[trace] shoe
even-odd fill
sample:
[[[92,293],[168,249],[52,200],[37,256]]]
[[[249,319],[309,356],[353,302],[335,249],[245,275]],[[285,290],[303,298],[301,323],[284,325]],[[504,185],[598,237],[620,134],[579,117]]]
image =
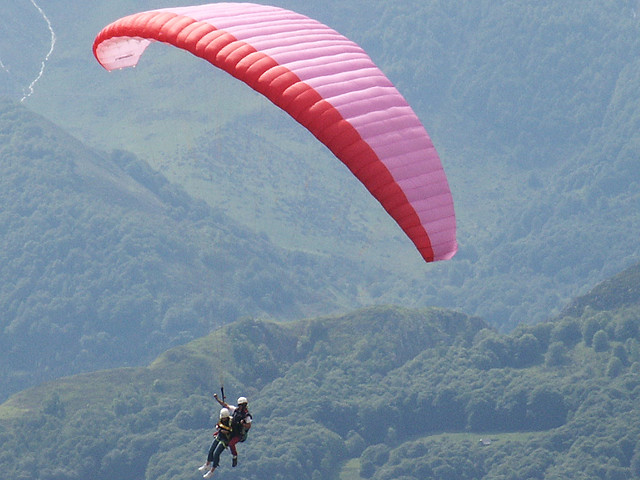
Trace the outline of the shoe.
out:
[[[204,471],[210,469],[210,464],[206,463],[204,464],[197,469],[200,471]]]
[[[232,467],[236,467],[238,462],[237,456],[233,456],[232,459]]]
[[[212,469],[203,475],[203,478],[206,479],[211,478],[213,476],[214,472],[214,470]]]

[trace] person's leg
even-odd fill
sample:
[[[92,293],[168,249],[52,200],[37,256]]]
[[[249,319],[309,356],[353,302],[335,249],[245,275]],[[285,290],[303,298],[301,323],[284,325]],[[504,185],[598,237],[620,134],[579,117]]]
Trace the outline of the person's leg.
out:
[[[212,463],[214,454],[215,451],[220,442],[216,439],[215,439],[212,444],[209,450],[207,458],[207,463],[210,464]]]
[[[236,436],[236,437],[231,438],[231,439],[228,446],[229,446],[231,452],[234,457],[237,457],[237,452],[236,445],[239,441],[240,439],[241,438]]]
[[[216,468],[219,464],[219,458],[222,451],[226,448],[225,444],[216,440],[212,446],[210,450],[210,468],[208,472],[203,475],[203,478],[207,479],[212,477]]]
[[[236,436],[231,439],[229,443],[229,447],[232,455],[232,467],[238,466],[237,465],[237,458],[238,456],[236,446],[240,439],[240,437]]]
[[[214,439],[210,448],[207,455],[207,459],[206,461],[198,470],[202,471],[209,470],[212,460],[212,456],[215,449],[217,443],[218,443],[217,439]]]
[[[212,470],[218,467],[219,463],[220,456],[226,447],[226,444],[219,442],[213,454],[212,465]]]

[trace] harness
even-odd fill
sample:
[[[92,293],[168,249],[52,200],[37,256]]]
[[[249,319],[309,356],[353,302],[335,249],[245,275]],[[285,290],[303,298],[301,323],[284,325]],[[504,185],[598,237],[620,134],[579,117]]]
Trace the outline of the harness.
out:
[[[241,438],[240,443],[246,440],[248,432],[244,428],[242,422],[244,420],[247,418],[251,418],[252,420],[252,415],[245,409],[236,408],[233,414],[231,422],[232,430],[232,436],[237,436]]]
[[[228,443],[231,437],[233,428],[232,429],[232,425],[228,425],[229,421],[227,418],[227,424],[223,423],[224,419],[217,422],[216,427],[217,428],[216,432],[216,436],[218,440],[224,443]]]

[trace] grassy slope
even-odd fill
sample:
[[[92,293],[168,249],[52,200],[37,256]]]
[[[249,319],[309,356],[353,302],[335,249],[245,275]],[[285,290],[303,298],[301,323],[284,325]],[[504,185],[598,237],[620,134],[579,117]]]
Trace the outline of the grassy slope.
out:
[[[326,349],[335,357],[359,355],[374,348],[389,348],[373,341],[373,337],[361,339],[356,350],[352,348],[354,335],[373,325],[378,332],[376,338],[398,334],[408,345],[393,363],[399,367],[428,344],[434,347],[455,341],[458,330],[463,336],[468,324],[462,315],[438,310],[417,312],[386,308],[372,308],[342,316],[281,323],[244,320],[220,329],[207,336],[166,352],[147,367],[110,370],[66,378],[20,392],[0,406],[0,429],[14,449],[21,435],[7,434],[15,428],[43,429],[34,434],[43,441],[51,435],[61,435],[79,438],[86,434],[84,425],[97,425],[109,418],[110,427],[101,433],[108,450],[117,446],[109,443],[113,437],[113,428],[125,443],[136,416],[113,417],[114,407],[119,401],[135,398],[142,404],[137,410],[142,418],[144,412],[156,409],[174,411],[168,418],[158,418],[150,428],[165,439],[165,445],[156,453],[158,465],[148,467],[164,469],[162,475],[169,475],[168,463],[175,467],[177,458],[183,466],[198,463],[201,447],[196,441],[205,437],[206,422],[188,436],[190,450],[184,451],[185,430],[176,430],[174,417],[184,402],[206,400],[206,410],[210,411],[211,393],[218,390],[221,365],[219,359],[226,358],[224,378],[225,386],[230,395],[241,392],[251,398],[254,416],[261,419],[261,428],[256,430],[254,442],[265,442],[282,428],[281,406],[290,392],[297,391],[301,409],[316,409],[316,404],[326,402],[326,388],[334,388],[346,399],[350,395],[344,385],[325,384],[316,394],[309,395],[310,382],[301,389],[300,380],[294,372],[311,368],[306,363]],[[64,433],[45,431],[46,427],[41,421],[43,412],[55,396],[65,406]],[[261,460],[257,443],[252,450],[247,449],[249,468]],[[311,431],[319,429],[334,436],[319,423],[312,420],[305,429]],[[320,366],[315,375],[319,379],[334,374]],[[370,388],[367,375],[362,375],[359,380],[366,389]],[[181,478],[189,468],[178,468],[174,478]],[[22,460],[14,460],[8,468],[21,468]],[[56,447],[51,444],[46,450],[52,455]],[[292,384],[287,378],[293,373]],[[74,451],[82,446],[70,446]]]
[[[281,323],[245,319],[161,355],[149,367],[111,370],[67,378],[21,392],[0,406],[0,432],[14,449],[13,422],[37,429],[53,423],[41,415],[55,394],[61,401],[66,412],[63,435],[84,438],[86,426],[102,423],[106,414],[110,425],[104,432],[104,463],[125,445],[142,449],[135,468],[146,468],[146,478],[188,478],[200,455],[203,427],[178,427],[181,419],[190,417],[194,405],[209,412],[211,393],[218,390],[221,358],[226,358],[224,378],[227,393],[249,395],[259,426],[245,447],[246,463],[226,475],[260,479],[274,468],[288,478],[297,471],[295,467],[306,434],[319,435],[339,444],[342,451],[335,475],[343,480],[360,478],[360,465],[375,463],[373,479],[391,479],[403,474],[415,478],[414,468],[445,468],[463,478],[494,478],[507,472],[539,470],[540,478],[551,478],[563,471],[581,472],[574,463],[583,462],[585,477],[600,478],[628,473],[629,439],[640,426],[636,424],[638,383],[637,374],[640,364],[639,337],[617,338],[620,320],[615,316],[630,307],[617,293],[635,287],[632,269],[594,288],[600,301],[607,298],[605,315],[585,312],[581,318],[563,317],[547,329],[547,342],[565,342],[562,362],[540,361],[526,368],[501,367],[476,369],[476,355],[482,352],[483,323],[455,313],[435,309],[417,312],[394,308],[370,308],[345,315]],[[459,429],[401,434],[399,443],[385,427],[376,435],[378,421],[398,425],[389,416],[400,415],[409,404],[419,409],[423,400],[449,391],[458,392],[454,400],[488,398],[505,408],[524,391],[528,396],[541,387],[563,393],[568,410],[567,422],[556,428],[537,431],[463,431]],[[595,318],[610,335],[611,346],[600,352],[579,339],[566,338],[565,322],[578,322],[582,328]],[[364,453],[347,454],[352,427],[368,440]],[[118,403],[132,398],[141,403],[133,414],[113,417]],[[360,419],[355,425],[336,423],[326,409],[344,412],[346,422],[355,415]],[[612,360],[623,349],[629,357],[618,373],[611,374]],[[143,445],[157,437],[165,439],[152,456],[145,456]],[[285,404],[296,398],[296,420],[288,423]],[[621,463],[612,462],[598,451],[606,446]],[[281,438],[286,430],[287,441],[267,446],[275,436]],[[513,342],[523,331],[511,339],[494,337],[494,341]],[[112,428],[119,432],[120,440],[113,444]],[[46,446],[50,455],[57,456],[55,446]],[[490,446],[479,443],[482,438],[491,440]],[[77,478],[79,465],[68,478]],[[477,468],[482,476],[468,477]],[[35,437],[52,434],[42,429]],[[388,451],[387,457],[369,453]],[[545,329],[533,328],[537,336]],[[420,414],[433,415],[433,409]],[[284,449],[292,454],[282,457]]]
[[[0,134],[5,141],[0,146],[0,202],[4,208],[0,211],[2,258],[0,265],[0,304],[4,313],[0,318],[0,360],[8,365],[0,374],[3,396],[55,376],[146,361],[171,346],[196,338],[215,327],[246,315],[286,318],[323,314],[367,304],[373,281],[359,266],[336,258],[283,251],[263,237],[241,226],[218,209],[209,209],[204,202],[196,201],[143,163],[121,152],[110,155],[92,150],[45,119],[16,104],[0,100]]]
[[[478,3],[450,8],[433,2],[422,5],[375,3],[367,6],[367,15],[356,15],[363,7],[357,2],[331,2],[321,9],[314,3],[288,2],[282,4],[318,17],[360,42],[383,67],[423,118],[442,156],[456,198],[461,250],[452,263],[426,266],[390,219],[335,159],[287,117],[249,89],[189,55],[155,44],[137,69],[107,74],[94,62],[89,47],[96,32],[109,21],[133,10],[127,2],[100,2],[91,6],[66,0],[67,8],[84,21],[67,30],[68,9],[49,12],[59,29],[59,47],[47,73],[29,104],[91,144],[132,150],[197,195],[212,203],[222,202],[233,216],[283,246],[332,254],[337,248],[368,265],[383,265],[391,273],[380,300],[417,306],[437,304],[483,315],[491,322],[509,329],[521,321],[540,321],[587,285],[591,285],[633,262],[638,246],[619,244],[609,232],[620,228],[620,236],[637,234],[634,210],[638,201],[632,186],[620,197],[602,190],[608,172],[597,165],[619,161],[614,155],[631,137],[616,137],[620,125],[633,124],[637,106],[621,102],[630,86],[633,56],[611,53],[605,39],[598,40],[598,31],[616,32],[612,45],[625,44],[634,51],[633,26],[624,12],[593,4],[572,15],[573,4],[561,3],[527,12],[523,5],[514,10],[502,2],[484,10]],[[562,32],[576,31],[580,41],[556,31],[549,17],[563,23]],[[593,9],[600,11],[601,30],[589,29]],[[407,24],[418,33],[409,44],[405,41]],[[597,260],[601,251],[614,247],[607,262]],[[610,219],[622,211],[625,221],[612,225]],[[580,61],[586,57],[595,59],[593,66]],[[562,66],[575,63],[574,72]],[[584,96],[569,95],[573,88]],[[143,2],[135,10],[151,7]],[[609,200],[596,201],[603,193]],[[498,54],[513,49],[514,55]]]

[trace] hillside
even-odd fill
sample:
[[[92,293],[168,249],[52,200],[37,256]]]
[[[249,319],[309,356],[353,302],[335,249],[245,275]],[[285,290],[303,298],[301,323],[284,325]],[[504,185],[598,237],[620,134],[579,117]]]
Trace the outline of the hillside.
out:
[[[600,281],[638,261],[640,233],[638,179],[639,65],[639,22],[632,2],[556,1],[539,3],[485,0],[448,4],[435,0],[420,2],[287,0],[279,3],[325,22],[361,44],[392,79],[423,120],[439,151],[452,187],[458,215],[460,251],[447,265],[424,266],[410,243],[348,172],[300,126],[247,88],[192,57],[155,44],[137,69],[107,74],[96,64],[89,51],[95,34],[107,23],[134,10],[191,3],[187,1],[139,2],[63,0],[46,9],[57,34],[56,48],[34,93],[24,104],[49,118],[86,143],[108,151],[117,148],[130,151],[210,205],[221,205],[238,221],[283,247],[334,255],[339,251],[356,261],[388,270],[382,301],[416,307],[435,305],[454,308],[482,317],[506,332],[522,322],[537,322],[559,312],[569,299],[586,292]],[[32,22],[42,53],[47,53],[48,31],[43,23]],[[23,14],[7,3],[7,19]]]
[[[640,305],[640,264],[636,264],[611,278],[597,285],[585,295],[579,297],[573,301],[562,310],[560,316],[579,316],[584,315],[586,308],[598,312],[628,308],[638,308]]]
[[[192,479],[209,446],[211,425],[218,410],[212,400],[222,374],[228,396],[248,395],[255,422],[248,441],[240,445],[240,465],[232,471],[226,452],[219,472],[229,479],[308,478],[392,480],[529,478],[628,479],[640,477],[639,411],[640,379],[640,333],[637,322],[638,308],[613,303],[610,310],[523,327],[508,335],[500,335],[480,320],[442,309],[414,310],[386,307],[369,308],[344,315],[280,323],[245,319],[219,329],[210,335],[164,353],[148,367],[112,370],[68,378],[18,393],[0,406],[0,437],[3,441],[0,468],[13,478],[74,480],[84,478]],[[35,454],[48,459],[48,469],[34,472]]]
[[[4,2],[0,7],[0,95],[16,103],[28,93],[18,114],[13,103],[3,103],[1,274],[1,398],[28,385],[63,374],[148,361],[164,349],[196,338],[217,326],[246,315],[282,319],[325,314],[370,304],[396,304],[410,308],[445,307],[483,318],[502,332],[556,317],[569,299],[588,292],[599,282],[639,260],[640,202],[638,157],[639,19],[632,4],[574,0],[537,3],[484,0],[449,5],[435,0],[420,2],[286,0],[280,4],[320,19],[361,44],[396,84],[423,120],[440,153],[453,190],[458,217],[460,252],[452,261],[426,266],[406,238],[352,176],[302,128],[253,92],[188,55],[155,44],[137,69],[107,74],[93,60],[90,49],[95,34],[110,21],[132,11],[189,2],[105,0],[90,2],[61,0],[37,10],[37,2]],[[570,315],[581,317],[581,307]]]
[[[122,151],[101,153],[87,147],[41,117],[16,104],[0,101],[0,364],[0,400],[21,389],[58,376],[104,368],[145,363],[169,347],[202,336],[217,327],[247,315],[285,319],[324,313],[359,305],[359,288],[363,297],[376,284],[353,263],[345,259],[282,250],[264,238],[237,224],[225,213],[191,197],[132,154]]]

